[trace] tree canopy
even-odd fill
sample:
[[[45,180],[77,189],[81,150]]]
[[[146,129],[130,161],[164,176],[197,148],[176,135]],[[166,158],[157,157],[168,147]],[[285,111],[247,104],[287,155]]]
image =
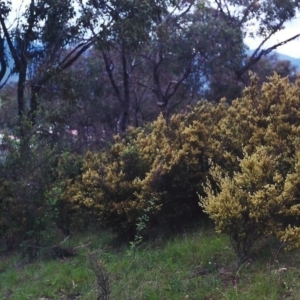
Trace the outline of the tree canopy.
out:
[[[273,1],[229,0],[191,1],[161,0],[125,1],[35,0],[30,0],[13,22],[9,21],[13,14],[11,1],[0,1],[0,87],[6,84],[9,66],[8,61],[12,59],[14,64],[11,74],[15,73],[18,77],[17,98],[17,108],[19,119],[28,118],[32,124],[36,124],[36,115],[40,104],[43,100],[41,95],[50,90],[46,86],[50,84],[50,80],[57,78],[75,63],[92,45],[97,53],[98,75],[108,79],[100,84],[109,85],[117,104],[115,108],[117,112],[116,129],[119,133],[124,132],[128,125],[139,125],[146,121],[146,112],[163,113],[166,118],[177,108],[196,101],[201,98],[217,101],[223,97],[231,100],[240,95],[242,89],[249,81],[248,72],[265,56],[282,45],[300,36],[295,35],[268,47],[264,47],[273,35],[284,29],[286,23],[294,18],[300,6],[300,1]],[[247,58],[244,37],[262,38],[261,44]]]

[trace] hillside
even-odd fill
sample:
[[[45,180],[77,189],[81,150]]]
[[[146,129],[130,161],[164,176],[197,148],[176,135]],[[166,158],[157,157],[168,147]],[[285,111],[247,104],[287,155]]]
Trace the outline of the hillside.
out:
[[[287,60],[291,62],[293,66],[294,64],[300,72],[300,58],[296,58],[283,54],[280,53],[276,51],[274,51],[269,54],[269,55],[276,54],[277,54],[279,60]],[[248,50],[245,52],[249,55],[250,55],[255,51],[253,50]]]
[[[282,60],[286,60],[290,61],[293,65],[297,66],[297,67],[300,72],[300,58],[296,58],[283,54],[281,54],[278,52],[275,53],[277,54],[279,59]]]
[[[223,235],[218,235],[208,228],[189,232],[170,238],[161,238],[141,245],[136,249],[127,246],[117,247],[111,243],[111,237],[104,233],[100,235],[86,232],[80,236],[74,236],[62,246],[76,248],[76,255],[72,258],[39,260],[34,263],[28,264],[19,255],[12,255],[8,257],[0,257],[0,299],[18,300],[23,299],[46,299],[51,300],[74,299],[91,300],[95,299],[104,300],[138,300],[143,299],[151,300],[166,299],[181,300],[185,299],[189,300],[222,299],[240,300],[267,299],[271,300],[284,299],[300,299],[299,269],[294,267],[300,262],[299,251],[285,252],[280,245],[271,240],[261,240],[250,259],[239,265],[228,239]]]

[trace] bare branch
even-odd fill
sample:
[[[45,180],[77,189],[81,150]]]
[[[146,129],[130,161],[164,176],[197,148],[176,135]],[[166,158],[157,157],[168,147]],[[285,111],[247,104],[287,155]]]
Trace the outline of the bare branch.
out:
[[[255,6],[255,1],[252,2],[245,8],[243,12],[243,16],[239,22],[237,26],[239,27],[243,26],[241,25],[246,22],[248,17],[251,12],[251,8],[255,7],[254,4]]]
[[[223,9],[223,5],[221,0],[215,0],[215,2],[217,5],[219,10],[220,10],[223,15],[226,15],[230,17],[231,18],[230,10],[229,9],[227,5],[226,0],[224,4],[224,5],[226,9],[226,14]]]
[[[112,69],[110,67],[111,65],[111,61],[106,54],[104,50],[101,50],[102,55],[104,60],[106,71],[108,75],[110,81],[116,94],[119,101],[120,103],[124,102],[122,100],[122,97],[119,89],[115,81],[112,73]]]
[[[190,65],[185,71],[183,75],[180,80],[179,80],[175,83],[171,92],[172,93],[170,93],[166,95],[166,99],[169,100],[175,93],[183,81],[190,75],[191,71]],[[168,92],[168,88],[166,92],[167,94]]]
[[[145,88],[146,89],[151,91],[155,93],[156,92],[154,88],[150,87],[149,86],[142,83],[143,82],[136,81],[135,83]]]
[[[248,70],[250,69],[250,67],[260,60],[262,56],[266,56],[267,55],[271,52],[279,47],[284,45],[300,37],[300,33],[295,35],[292,37],[276,44],[264,50],[261,50],[262,46],[270,39],[273,34],[273,32],[272,32],[264,39],[250,57],[246,65],[242,68],[236,72],[237,75],[239,79],[242,79],[242,75]]]
[[[9,34],[8,30],[4,21],[4,18],[0,11],[0,23],[5,37],[10,51],[14,61],[16,68],[19,69],[20,67],[20,60],[17,54],[17,52],[14,46],[11,38]]]
[[[37,85],[41,86],[53,77],[69,67],[87,50],[95,43],[96,39],[92,38],[89,42],[80,44],[72,50],[56,68],[51,72],[46,73],[38,83]],[[80,50],[77,49],[81,48],[80,49]],[[71,55],[74,54],[74,56]],[[75,51],[78,50],[77,52]]]
[[[130,97],[129,86],[129,76],[127,68],[127,60],[125,56],[125,48],[123,44],[122,46],[122,60],[123,74],[123,78],[124,94],[123,105],[128,106],[129,106]]]

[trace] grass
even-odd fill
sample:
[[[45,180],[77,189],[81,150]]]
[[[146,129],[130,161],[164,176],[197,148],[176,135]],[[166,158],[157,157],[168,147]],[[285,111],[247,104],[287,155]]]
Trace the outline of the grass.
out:
[[[285,253],[276,242],[266,240],[261,242],[253,251],[252,259],[243,264],[239,265],[226,236],[216,234],[210,229],[203,229],[197,231],[179,235],[168,240],[159,238],[140,247],[135,252],[129,247],[117,247],[112,245],[110,236],[106,234],[91,234],[79,235],[68,241],[68,246],[77,248],[77,254],[73,259],[61,260],[43,260],[30,264],[24,264],[17,254],[0,258],[0,299],[96,299],[95,291],[95,273],[89,267],[89,261],[87,253],[94,253],[103,263],[104,270],[107,269],[110,279],[111,294],[109,299],[138,300],[207,299],[239,299],[243,300],[278,299],[300,299],[300,271],[297,267],[300,262],[300,255],[297,251]]]

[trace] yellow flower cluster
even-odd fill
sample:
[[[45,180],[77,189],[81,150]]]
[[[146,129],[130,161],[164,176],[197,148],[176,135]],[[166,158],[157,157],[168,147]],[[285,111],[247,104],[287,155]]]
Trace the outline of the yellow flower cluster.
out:
[[[286,248],[289,249],[300,246],[300,228],[296,226],[300,211],[300,155],[299,142],[300,120],[300,76],[294,84],[290,84],[287,78],[281,78],[275,74],[260,90],[257,84],[257,78],[252,77],[252,83],[244,92],[243,98],[235,100],[220,123],[220,132],[217,139],[223,143],[227,161],[225,164],[217,159],[212,161],[218,165],[211,167],[209,179],[204,188],[205,196],[200,197],[200,204],[215,222],[217,231],[228,234],[237,253],[241,257],[247,254],[256,240],[262,235],[274,235],[286,244]]]
[[[135,233],[136,225],[146,214],[150,224],[163,225],[167,224],[178,225],[198,217],[204,211],[215,221],[217,232],[223,232],[229,235],[239,256],[246,255],[255,241],[263,235],[274,235],[286,243],[288,248],[299,246],[297,220],[300,213],[300,76],[293,85],[276,74],[260,89],[257,78],[253,75],[251,84],[244,92],[242,97],[233,101],[229,106],[223,98],[218,104],[202,101],[185,113],[174,115],[167,121],[161,116],[155,121],[142,128],[129,128],[125,137],[116,136],[114,142],[108,151],[101,153],[88,152],[85,157],[81,175],[75,180],[69,182],[65,195],[67,200],[77,209],[84,208],[89,210],[98,218],[102,225],[110,228],[118,235]]]

